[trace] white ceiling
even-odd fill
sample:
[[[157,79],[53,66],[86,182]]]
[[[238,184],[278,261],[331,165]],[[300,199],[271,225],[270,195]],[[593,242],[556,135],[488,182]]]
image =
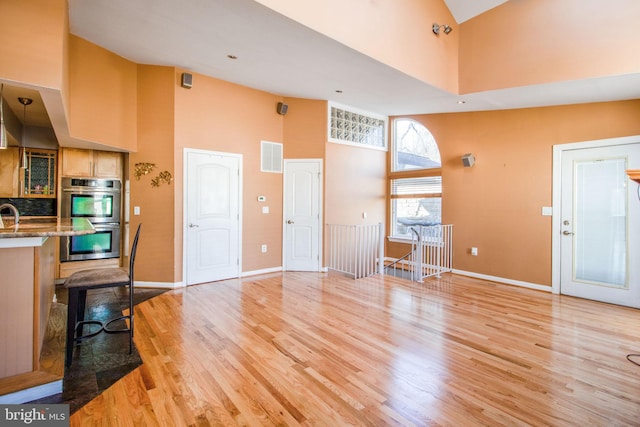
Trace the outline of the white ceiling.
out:
[[[458,104],[459,96],[438,89],[368,57],[277,13],[252,0],[196,0],[189,2],[174,0],[69,0],[70,28],[72,33],[136,63],[174,66],[283,96],[329,100],[384,115],[473,111],[531,107],[640,98],[640,74],[539,85],[464,95],[465,105]],[[460,23],[501,4],[507,0],[445,0],[456,21]],[[228,59],[228,54],[237,56],[236,60]]]
[[[507,0],[444,0],[457,23],[461,23],[470,19],[488,10],[507,2]]]

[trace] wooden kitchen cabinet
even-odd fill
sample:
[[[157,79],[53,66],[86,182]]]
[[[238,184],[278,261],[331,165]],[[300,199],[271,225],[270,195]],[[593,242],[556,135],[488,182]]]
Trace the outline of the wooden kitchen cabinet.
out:
[[[88,150],[69,148],[62,148],[62,164],[61,168],[63,176],[80,177],[115,178],[122,179],[122,154],[117,152],[102,151],[96,150]]]
[[[10,147],[0,151],[0,197],[4,197],[8,198],[13,197],[19,197],[20,184],[19,181],[19,148],[15,147]]]
[[[57,151],[53,150],[30,148],[23,148],[27,166],[22,173],[23,174],[21,178],[23,183],[22,194],[23,197],[45,198],[56,198],[56,179]]]
[[[122,154],[117,152],[97,151],[93,151],[94,172],[94,176],[108,178],[122,178]]]

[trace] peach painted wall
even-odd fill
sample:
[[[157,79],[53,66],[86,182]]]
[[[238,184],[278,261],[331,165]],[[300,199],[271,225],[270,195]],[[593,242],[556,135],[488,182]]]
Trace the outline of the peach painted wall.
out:
[[[640,3],[636,0],[612,0],[608,1],[592,0],[538,0],[534,1],[510,1],[460,25],[460,92],[466,93],[534,84],[636,73],[640,71],[640,32],[636,30],[640,21]]]
[[[25,84],[31,86],[62,90],[64,85],[63,81],[65,69],[65,47],[68,31],[68,15],[67,2],[63,0],[47,0],[35,1],[13,0],[1,0],[0,6],[0,79]]]
[[[136,124],[137,106],[137,65],[113,53],[75,36],[71,36],[69,46],[69,129],[72,137],[102,145],[103,149],[133,151],[137,149],[137,128]]]
[[[276,113],[276,105],[282,98],[272,94],[193,73],[193,89],[180,88],[179,80],[182,70],[176,70],[172,87],[175,92],[175,170],[176,208],[182,209],[183,199],[183,148],[189,148],[243,154],[243,179],[242,268],[243,272],[273,268],[282,266],[282,174],[260,172],[260,141],[283,143],[283,116]],[[176,248],[181,247],[182,229],[176,228]],[[269,249],[266,254],[261,253],[261,244],[267,244]],[[256,201],[259,195],[267,196],[267,203]],[[269,214],[262,214],[262,206],[269,206]],[[176,211],[176,224],[181,224],[182,220]]]
[[[399,0],[354,1],[334,0],[310,1],[274,0],[256,0],[264,5],[353,49],[427,83],[453,93],[458,92],[458,26],[445,4],[443,0]],[[434,36],[431,25],[436,22],[450,25],[454,30],[448,35]]]
[[[137,106],[138,114],[137,121],[138,135],[137,152],[130,154],[129,159],[131,237],[135,232],[137,225],[142,222],[142,228],[136,261],[136,280],[151,282],[178,282],[182,280],[181,264],[176,264],[176,257],[181,260],[182,254],[177,252],[176,242],[180,241],[175,232],[175,197],[179,186],[181,190],[182,181],[177,179],[169,185],[151,186],[151,179],[160,171],[168,170],[174,173],[174,95],[173,91],[174,75],[174,68],[139,65],[137,73]],[[154,163],[157,168],[152,173],[137,180],[134,175],[134,165],[140,162]],[[133,216],[133,206],[140,206],[141,216]]]
[[[387,153],[383,151],[356,147],[333,143],[326,143],[325,183],[325,197],[324,202],[325,224],[359,225],[385,223],[386,201],[386,161]],[[329,244],[327,228],[324,229],[324,250],[323,266],[328,266]],[[363,212],[366,212],[367,218],[363,218]]]
[[[541,215],[541,208],[552,204],[552,145],[640,134],[640,100],[630,101],[499,111],[411,116],[429,128],[438,142],[443,162],[443,222],[454,224],[454,269],[549,286],[551,285],[551,217]],[[477,160],[473,168],[463,168],[460,158],[466,152],[473,152]],[[470,256],[469,249],[473,246],[478,247],[479,257]]]
[[[323,223],[355,225],[384,222],[385,215],[386,163],[386,152],[331,143],[327,142],[328,103],[325,101],[285,98],[289,109],[284,121],[285,158],[323,158],[324,174],[323,193]],[[324,259],[326,260],[328,248],[325,239],[324,250]],[[367,219],[362,218],[362,212],[367,212]]]
[[[385,221],[386,185],[386,162],[387,152],[332,143],[327,143],[326,156],[325,191],[325,222],[329,224],[343,224],[350,225],[373,224]],[[363,211],[368,214],[365,220],[362,215]]]
[[[327,102],[325,101],[294,98],[286,98],[282,101],[288,105],[288,111],[283,120],[284,148],[284,159],[306,159],[317,158],[324,159],[325,155],[325,147],[327,140]]]

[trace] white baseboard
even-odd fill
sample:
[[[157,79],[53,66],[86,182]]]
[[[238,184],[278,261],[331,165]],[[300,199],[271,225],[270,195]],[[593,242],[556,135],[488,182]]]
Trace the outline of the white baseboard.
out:
[[[135,281],[134,286],[138,288],[152,288],[171,289],[175,289],[185,287],[184,282],[173,282],[175,283],[167,282],[159,282],[139,281]]]
[[[0,396],[0,404],[20,404],[40,399],[57,394],[62,393],[63,389],[63,380],[61,379],[56,381],[7,394]]]
[[[452,272],[456,274],[462,275],[495,282],[512,285],[548,292],[552,292],[552,287],[533,283],[498,277],[460,270],[454,269]]]
[[[245,277],[271,273],[282,272],[282,268],[281,266],[279,267],[275,267],[266,269],[256,270],[244,272],[241,273],[241,277]]]

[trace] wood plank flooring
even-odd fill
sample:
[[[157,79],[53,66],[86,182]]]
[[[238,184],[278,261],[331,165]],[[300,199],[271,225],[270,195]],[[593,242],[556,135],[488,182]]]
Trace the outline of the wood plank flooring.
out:
[[[624,358],[629,353],[640,353],[640,311],[627,308],[499,284],[451,274],[419,284],[396,278],[379,276],[355,280],[332,274],[282,273],[219,282],[170,291],[137,306],[135,342],[144,363],[71,416],[71,425],[155,426],[218,425],[308,425],[329,426],[358,425],[545,426],[613,426],[640,425],[640,368]]]

